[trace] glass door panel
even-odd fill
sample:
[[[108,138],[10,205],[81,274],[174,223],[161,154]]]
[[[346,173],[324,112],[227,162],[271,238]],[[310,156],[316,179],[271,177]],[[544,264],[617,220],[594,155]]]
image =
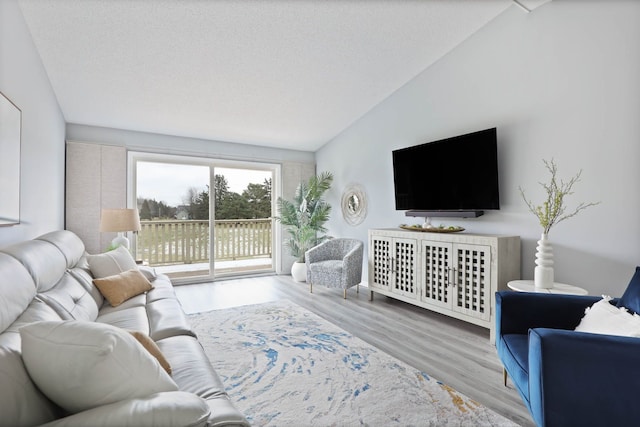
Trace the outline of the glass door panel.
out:
[[[226,166],[214,167],[214,216],[215,220],[214,237],[215,276],[274,271],[273,255],[273,207],[272,192],[273,170],[232,167]]]
[[[210,166],[137,160],[136,165],[136,199],[141,221],[142,228],[136,239],[136,258],[141,259],[159,271],[177,279],[204,276],[211,276],[209,213],[209,198]]]

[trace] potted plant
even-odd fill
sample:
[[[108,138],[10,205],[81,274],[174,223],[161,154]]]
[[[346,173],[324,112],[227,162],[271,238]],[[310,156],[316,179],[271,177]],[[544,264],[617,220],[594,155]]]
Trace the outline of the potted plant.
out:
[[[553,288],[554,277],[553,266],[553,253],[551,245],[548,239],[548,235],[552,227],[560,222],[577,215],[581,211],[600,202],[580,203],[571,211],[567,212],[565,198],[573,193],[573,186],[580,180],[581,170],[568,181],[558,180],[557,175],[557,166],[553,158],[549,161],[543,160],[546,168],[551,175],[549,184],[540,183],[548,195],[541,205],[536,205],[526,197],[523,188],[519,187],[520,193],[528,208],[538,219],[543,231],[537,247],[534,275],[534,283],[537,288]]]
[[[323,195],[331,186],[334,176],[329,172],[324,172],[312,177],[307,181],[299,183],[292,201],[281,198],[277,199],[278,216],[274,218],[284,226],[289,236],[285,242],[290,254],[297,259],[292,268],[292,275],[295,280],[301,282],[306,280],[305,252],[329,237],[323,234],[327,231],[324,225],[328,220],[331,210],[331,206],[323,200]]]

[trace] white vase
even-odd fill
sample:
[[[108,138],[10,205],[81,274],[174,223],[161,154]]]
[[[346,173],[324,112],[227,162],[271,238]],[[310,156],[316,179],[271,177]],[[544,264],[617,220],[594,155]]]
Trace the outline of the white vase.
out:
[[[294,281],[299,282],[306,282],[306,274],[307,270],[306,267],[306,263],[302,262],[294,262],[291,269],[291,274]]]
[[[543,233],[540,240],[537,243],[536,262],[535,260],[536,266],[534,270],[534,284],[536,288],[545,289],[553,288],[554,279],[553,260],[553,251],[551,243],[549,242],[547,234]]]

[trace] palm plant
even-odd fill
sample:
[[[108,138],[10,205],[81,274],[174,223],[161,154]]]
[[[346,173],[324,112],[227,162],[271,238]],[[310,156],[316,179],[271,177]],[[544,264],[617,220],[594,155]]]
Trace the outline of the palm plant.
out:
[[[296,258],[298,262],[305,262],[305,252],[328,238],[324,233],[328,230],[323,225],[328,221],[331,210],[331,206],[323,200],[322,196],[331,186],[334,176],[329,172],[323,172],[320,174],[312,177],[306,182],[302,182],[298,185],[292,202],[279,197],[277,201],[277,205],[279,216],[275,217],[286,229],[289,237],[285,242],[292,256]]]

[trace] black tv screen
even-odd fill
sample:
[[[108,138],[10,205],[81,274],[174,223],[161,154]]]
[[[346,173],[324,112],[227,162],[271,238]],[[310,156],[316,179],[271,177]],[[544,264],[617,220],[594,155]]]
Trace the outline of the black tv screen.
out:
[[[484,130],[393,151],[393,167],[396,210],[453,211],[499,209],[498,169],[496,127]]]

